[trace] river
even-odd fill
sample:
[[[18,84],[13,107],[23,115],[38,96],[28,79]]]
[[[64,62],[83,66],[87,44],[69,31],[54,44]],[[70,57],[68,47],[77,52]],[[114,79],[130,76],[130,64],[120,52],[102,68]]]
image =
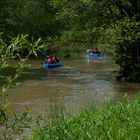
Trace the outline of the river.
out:
[[[91,108],[93,106],[99,106],[110,100],[117,100],[122,98],[123,96],[127,95],[132,98],[140,89],[140,84],[136,83],[132,83],[121,81],[123,82],[117,82],[114,75],[113,71],[114,71],[116,67],[114,63],[109,59],[105,57],[98,60],[90,59],[85,54],[78,59],[71,59],[61,60],[64,66],[59,68],[52,69],[47,71],[44,70],[41,64],[42,60],[39,59],[29,60],[29,62],[32,66],[31,68],[26,70],[22,79],[16,87],[8,91],[9,96],[8,97],[10,104],[8,110],[11,112],[16,112],[18,113],[23,112],[25,107],[31,108],[31,113],[36,115],[43,114],[49,114],[54,106],[58,107],[62,107],[68,114],[73,114],[81,112],[82,110]]]

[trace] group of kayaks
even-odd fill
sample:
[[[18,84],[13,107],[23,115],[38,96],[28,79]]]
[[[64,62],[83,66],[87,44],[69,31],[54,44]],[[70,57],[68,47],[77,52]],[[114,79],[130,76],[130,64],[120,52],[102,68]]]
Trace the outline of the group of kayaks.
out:
[[[47,61],[45,61],[42,63],[44,68],[45,68],[45,70],[51,69],[63,66],[62,62],[59,60],[59,61],[54,63],[50,63]],[[89,56],[96,59],[100,57],[100,53],[95,53],[91,52],[88,48],[86,51],[86,52]]]

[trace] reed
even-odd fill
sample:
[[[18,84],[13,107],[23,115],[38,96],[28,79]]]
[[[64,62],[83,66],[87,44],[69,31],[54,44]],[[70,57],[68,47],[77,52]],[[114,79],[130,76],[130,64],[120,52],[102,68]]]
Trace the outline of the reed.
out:
[[[125,98],[120,102],[114,103],[112,102],[106,105],[106,106],[99,109],[95,109],[95,108],[88,111],[85,111],[78,115],[75,115],[69,118],[65,118],[63,114],[61,120],[60,117],[55,117],[55,124],[54,121],[48,125],[46,125],[40,129],[34,129],[31,136],[25,139],[32,140],[94,140],[98,139],[97,140],[101,139],[102,140],[110,139],[116,140],[127,139],[131,140],[132,139],[140,139],[140,96],[139,96],[134,99],[135,100]]]

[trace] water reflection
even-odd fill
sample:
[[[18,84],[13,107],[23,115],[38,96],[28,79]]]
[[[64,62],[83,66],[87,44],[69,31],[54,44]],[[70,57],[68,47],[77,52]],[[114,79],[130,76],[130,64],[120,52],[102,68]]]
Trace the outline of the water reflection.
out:
[[[91,61],[87,62],[85,56],[81,58],[83,59],[67,60],[63,61],[64,66],[60,68],[54,69],[47,71],[44,70],[41,65],[41,60],[29,60],[32,65],[32,69],[27,69],[25,73],[26,73],[19,86],[9,91],[9,99],[12,105],[9,107],[9,111],[22,112],[25,107],[26,106],[31,108],[33,114],[42,114],[51,112],[50,106],[63,106],[67,112],[71,114],[80,112],[81,110],[89,108],[94,105],[102,105],[106,101],[113,99],[119,99],[123,97],[127,93],[128,96],[132,96],[135,95],[136,91],[140,90],[140,84],[120,82],[116,82],[112,73],[115,67],[114,63],[110,62],[109,60],[101,59],[95,62]]]

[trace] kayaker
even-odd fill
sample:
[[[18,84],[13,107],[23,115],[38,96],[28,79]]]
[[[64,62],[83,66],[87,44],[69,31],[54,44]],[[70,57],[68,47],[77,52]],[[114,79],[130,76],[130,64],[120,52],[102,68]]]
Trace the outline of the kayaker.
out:
[[[94,49],[96,50],[96,54],[99,54],[100,56],[100,50],[99,52],[98,48]]]
[[[52,58],[53,63],[58,63],[59,61],[59,60],[56,56],[55,54]]]
[[[93,49],[91,52],[94,54],[96,54],[96,49]]]
[[[47,59],[47,62],[51,64],[52,63],[53,63],[52,55],[51,57],[50,55]]]

